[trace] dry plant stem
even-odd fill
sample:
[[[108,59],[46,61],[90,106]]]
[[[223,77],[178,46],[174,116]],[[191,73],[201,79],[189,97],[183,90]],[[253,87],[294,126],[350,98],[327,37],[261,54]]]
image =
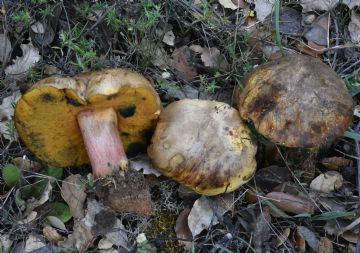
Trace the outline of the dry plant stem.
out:
[[[128,166],[128,160],[125,153],[122,142],[119,135],[117,123],[117,116],[115,110],[112,108],[105,109],[89,110],[81,112],[76,116],[80,127],[83,138],[91,164],[94,177],[102,177],[112,175],[114,170],[122,169],[126,169]]]

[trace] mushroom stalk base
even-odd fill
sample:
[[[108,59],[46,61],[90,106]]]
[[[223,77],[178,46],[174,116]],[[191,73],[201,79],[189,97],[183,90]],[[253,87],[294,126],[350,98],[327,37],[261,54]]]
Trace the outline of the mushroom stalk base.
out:
[[[122,142],[119,135],[117,123],[117,116],[115,110],[112,108],[105,109],[89,110],[78,113],[77,118],[92,167],[92,170],[94,177],[102,177],[112,175],[114,170],[122,169],[126,169],[128,166],[128,160],[125,153]]]

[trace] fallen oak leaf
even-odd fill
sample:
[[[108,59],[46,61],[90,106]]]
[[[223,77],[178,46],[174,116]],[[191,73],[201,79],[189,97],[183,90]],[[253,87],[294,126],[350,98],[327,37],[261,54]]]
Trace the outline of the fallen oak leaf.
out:
[[[75,218],[80,218],[84,217],[84,211],[83,206],[86,199],[87,194],[85,192],[85,184],[81,175],[77,174],[75,175],[71,175],[64,180],[62,184],[61,191],[61,195],[62,197],[68,205],[69,206],[71,215]]]
[[[312,214],[314,212],[314,208],[312,202],[309,200],[304,198],[289,194],[281,192],[271,192],[266,195],[266,198],[270,201],[277,207],[282,210],[286,212],[297,214],[308,213]]]
[[[21,79],[26,77],[28,72],[35,64],[37,62],[41,59],[41,57],[39,53],[39,50],[34,47],[30,41],[28,44],[21,44],[20,46],[23,53],[22,57],[17,57],[13,62],[13,64],[5,68],[5,74],[15,79]]]

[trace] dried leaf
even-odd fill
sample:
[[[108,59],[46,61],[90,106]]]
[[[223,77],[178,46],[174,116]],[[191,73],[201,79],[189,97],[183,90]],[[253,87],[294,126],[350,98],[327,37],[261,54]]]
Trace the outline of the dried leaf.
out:
[[[151,63],[155,66],[165,69],[167,67],[169,59],[168,60],[168,56],[164,48],[160,47],[157,47],[154,52],[154,56],[151,60]]]
[[[303,236],[297,231],[294,234],[294,240],[297,248],[299,252],[304,253],[306,252],[306,242]]]
[[[129,243],[127,235],[125,228],[122,223],[120,219],[116,219],[115,225],[114,226],[111,231],[105,234],[106,239],[110,241],[113,244],[117,246],[120,246],[126,249],[129,247]]]
[[[163,42],[168,45],[170,46],[174,46],[175,44],[175,36],[172,30],[169,31],[164,34],[164,36],[162,42]]]
[[[270,239],[271,233],[271,218],[270,211],[269,207],[264,207],[263,210],[258,216],[255,222],[254,227],[254,238],[256,238],[256,240],[254,240],[254,245],[257,253],[258,252],[262,252],[262,247],[263,243],[268,241]]]
[[[25,219],[18,221],[18,224],[21,225],[27,224],[33,221],[37,216],[37,212],[35,211],[31,211],[27,216]]]
[[[258,0],[255,2],[255,6],[256,16],[259,21],[264,21],[267,16],[270,15],[274,8],[275,2],[275,0]]]
[[[83,207],[86,197],[85,188],[85,184],[83,180],[82,181],[82,176],[78,174],[74,175],[71,175],[64,180],[62,184],[61,191],[61,195],[62,197],[66,202],[69,206],[71,215],[75,218],[80,218],[84,217],[84,211]]]
[[[192,66],[191,67],[191,62],[193,62],[191,52],[189,48],[190,47],[184,46],[183,47],[175,49],[172,55],[172,59],[170,61],[170,65],[175,71],[178,78],[183,79],[187,81],[191,81],[195,79],[197,75],[197,73],[196,69]]]
[[[192,234],[188,224],[188,217],[190,213],[191,210],[187,208],[180,213],[176,221],[175,231],[178,238],[186,240],[192,240]],[[182,241],[178,241],[181,242],[183,245],[184,243],[187,248],[191,245],[191,242]]]
[[[236,6],[235,2],[234,4],[232,0],[219,0],[219,2],[223,7],[228,9],[235,10],[238,8],[239,8],[237,4]]]
[[[352,243],[356,244],[358,240],[358,234],[357,234],[352,231],[348,231],[344,232],[341,236],[343,238],[347,241],[351,243]]]
[[[276,246],[277,248],[281,246],[281,245],[285,243],[288,238],[290,234],[290,228],[288,227],[283,230],[285,231],[282,231],[282,232],[277,238]]]
[[[317,18],[309,29],[309,30],[305,32],[304,37],[309,41],[321,46],[327,46],[328,42],[329,25],[329,21],[330,17],[328,13]]]
[[[45,244],[40,236],[36,235],[30,234],[27,240],[26,240],[24,252],[26,253],[30,253],[31,252],[39,249],[45,246]]]
[[[21,95],[20,91],[16,91],[10,96],[6,97],[2,100],[2,104],[0,106],[0,134],[2,134],[4,138],[9,140],[14,142],[17,138],[17,134],[12,135],[11,132],[11,121],[14,114],[14,106],[21,97]]]
[[[309,0],[300,0],[300,4],[301,4],[303,8],[302,12],[319,11],[325,10],[327,11],[332,9],[339,3],[345,4],[351,9],[356,6],[359,6],[360,4],[358,0],[315,0],[317,1]]]
[[[305,240],[310,247],[310,248],[316,252],[319,246],[319,240],[313,232],[307,228],[303,226],[298,226],[297,228],[297,232],[301,237],[305,239]]]
[[[59,242],[59,246],[67,250],[72,250],[75,248],[79,251],[83,251],[90,247],[97,236],[101,236],[113,231],[116,226],[116,217],[114,212],[107,207],[93,199],[89,199],[87,203],[87,212],[84,218],[75,220],[73,229],[73,233],[68,236],[68,238],[63,241]]]
[[[193,236],[194,237],[199,234],[205,229],[207,229],[211,226],[213,226],[219,223],[214,211],[210,204],[210,202],[208,198],[204,196],[203,196],[196,200],[189,214],[188,218],[188,222],[189,228]]]
[[[339,170],[339,168],[347,166],[350,166],[352,163],[352,161],[346,158],[342,157],[327,157],[329,158],[324,158],[321,160],[321,164],[325,167],[330,170]]]
[[[37,62],[41,59],[38,49],[35,48],[31,43],[25,44],[21,44],[20,46],[23,53],[21,57],[17,57],[13,62],[13,64],[5,68],[5,74],[15,79],[21,79],[27,76],[27,73],[35,64]]]
[[[333,245],[331,240],[330,240],[326,237],[321,237],[320,239],[318,251],[316,252],[321,253],[333,253]]]
[[[287,7],[283,7],[280,11],[279,22],[279,29],[280,33],[292,35],[301,35],[304,29],[301,23],[302,19],[302,16],[300,12],[292,8]],[[264,21],[265,24],[269,24],[270,25],[272,30],[275,30],[275,15],[271,13]]]
[[[272,192],[266,195],[266,196],[275,206],[284,211],[296,214],[307,213],[313,213],[313,206],[311,201],[307,199],[293,195],[285,193],[279,192]]]
[[[48,216],[46,217],[47,219],[53,227],[63,230],[66,230],[66,228],[63,222],[58,218],[54,216]]]
[[[145,175],[154,175],[157,177],[161,176],[162,174],[154,167],[150,158],[149,157],[149,156],[142,154],[143,155],[138,155],[130,160],[129,163],[129,167],[137,171],[141,172]]]
[[[12,46],[10,41],[7,36],[4,35],[6,34],[0,34],[0,61],[3,63],[7,61],[12,49]]]
[[[1,253],[9,253],[11,248],[13,244],[13,240],[10,240],[10,235],[8,234],[1,234],[0,237],[0,248],[3,252]]]
[[[351,41],[356,44],[360,45],[360,14],[357,13],[353,10],[351,14],[351,20],[348,26],[349,31],[350,33]]]
[[[212,68],[216,70],[221,70],[226,71],[228,70],[230,66],[225,57],[225,56],[220,53],[220,50],[215,47],[207,48],[204,47],[202,51],[201,60],[203,61],[204,65],[204,66]]]
[[[25,156],[21,157],[16,157],[11,160],[11,162],[21,170],[30,171],[39,171],[41,168],[41,164],[37,162],[33,161],[29,159]]]
[[[330,193],[330,192],[340,188],[343,184],[343,178],[341,174],[336,171],[328,171],[328,172],[321,174],[318,176],[311,182],[310,187],[311,190],[326,193]]]
[[[98,249],[102,250],[107,249],[108,249],[112,248],[113,244],[112,242],[105,238],[102,238],[98,243]]]
[[[42,194],[39,199],[32,198],[28,200],[27,201],[25,214],[27,215],[31,213],[34,209],[44,204],[49,198],[49,196],[52,190],[52,186],[49,180]]]
[[[277,186],[283,183],[284,182],[291,181],[292,179],[292,175],[289,169],[285,167],[281,167],[274,165],[275,166],[271,166],[259,169],[256,173],[254,177],[255,182],[256,180],[256,185],[266,192],[270,192],[271,191]]]
[[[53,227],[49,226],[45,226],[42,231],[45,238],[49,241],[55,244],[64,239],[63,236],[58,233]]]
[[[245,199],[247,203],[252,204],[257,203],[259,199],[258,200],[258,196],[257,193],[250,189],[248,189],[245,194]]]

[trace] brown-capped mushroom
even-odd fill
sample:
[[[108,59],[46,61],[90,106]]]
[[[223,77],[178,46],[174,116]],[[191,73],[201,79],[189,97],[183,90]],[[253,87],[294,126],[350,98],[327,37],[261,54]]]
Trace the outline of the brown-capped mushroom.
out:
[[[241,119],[237,110],[222,102],[191,99],[184,99],[171,104],[162,111],[154,134],[148,152],[154,163],[163,174],[170,177],[202,194],[213,195],[233,191],[246,182],[250,180],[255,172],[256,166],[255,156],[257,148],[256,144],[251,137],[250,131]]]
[[[276,143],[290,147],[301,147],[308,148],[317,147],[330,142],[341,136],[351,123],[353,110],[353,102],[344,82],[330,67],[319,60],[312,57],[300,55],[291,55],[270,62],[256,68],[246,76],[243,83],[245,87],[238,98],[238,103],[240,114],[244,119],[251,120],[258,132]]]
[[[128,163],[125,151],[129,154],[135,153],[142,149],[146,149],[161,109],[160,99],[148,80],[138,73],[123,69],[107,70],[83,73],[72,78],[68,77],[50,77],[38,82],[21,98],[16,107],[15,114],[16,127],[20,137],[30,150],[41,159],[51,165],[61,167],[81,165],[91,162],[94,176],[107,176],[120,167],[126,168]]]

